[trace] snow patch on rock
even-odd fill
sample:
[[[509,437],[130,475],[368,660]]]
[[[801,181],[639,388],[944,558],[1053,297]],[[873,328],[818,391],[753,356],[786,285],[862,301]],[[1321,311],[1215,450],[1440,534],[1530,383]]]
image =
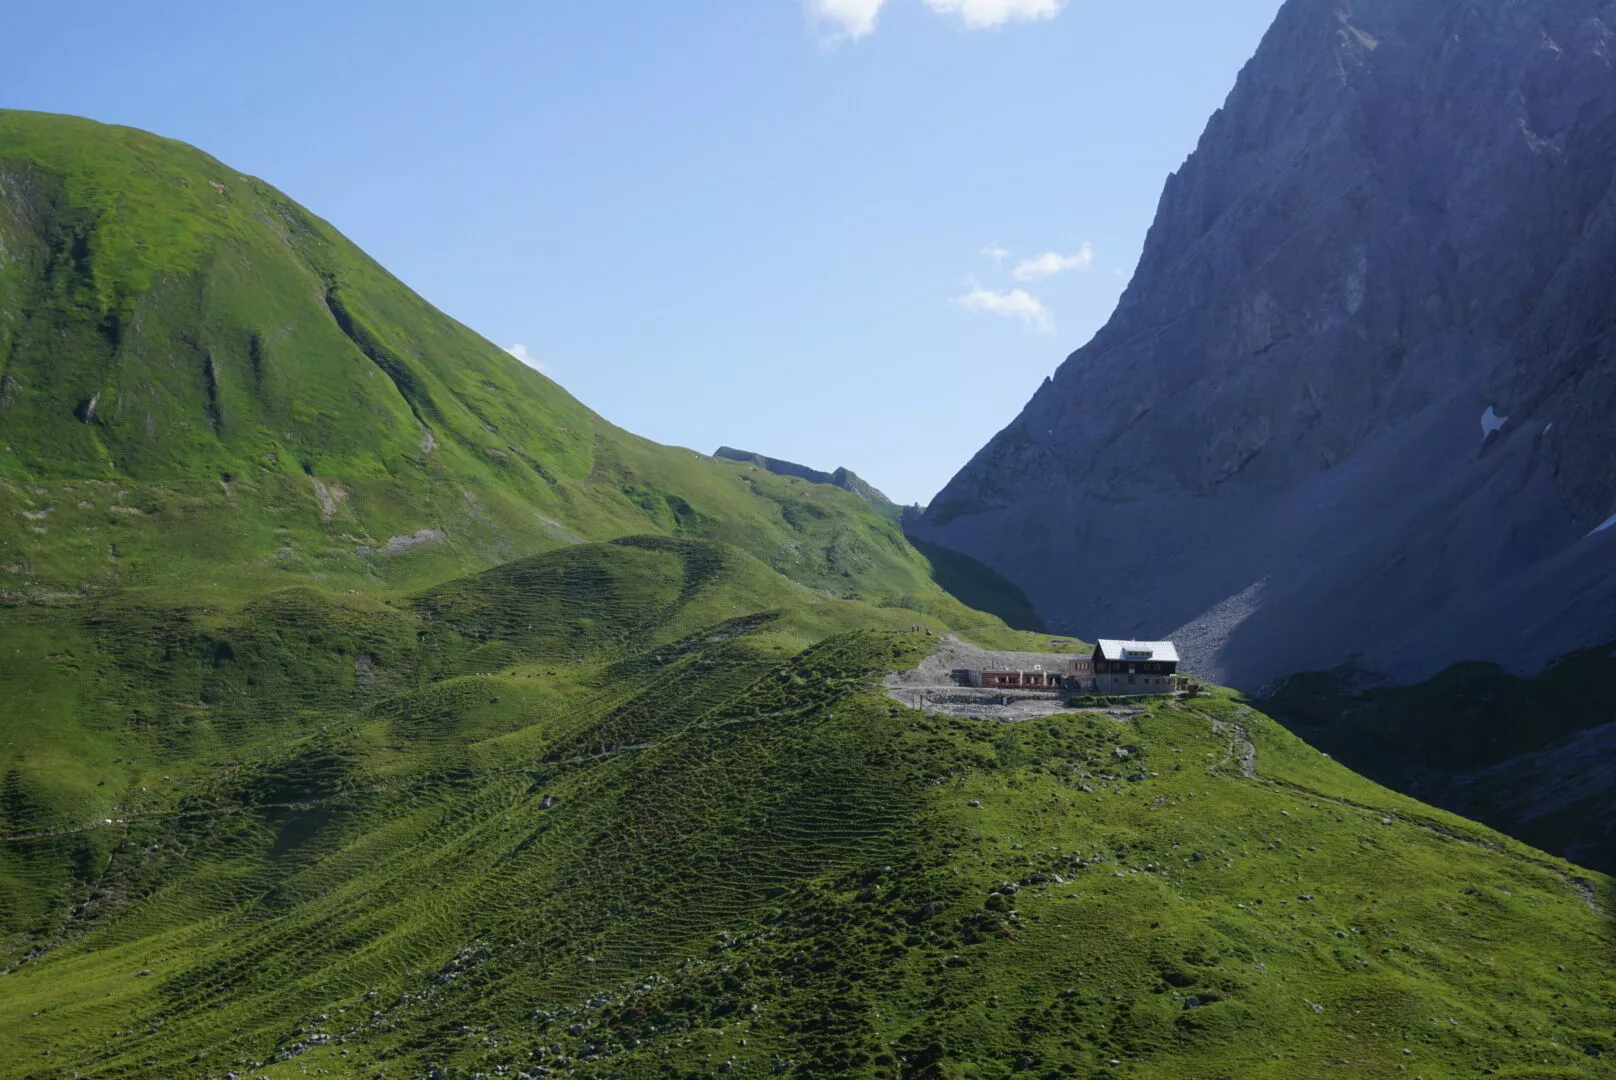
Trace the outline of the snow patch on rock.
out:
[[[1499,416],[1490,404],[1481,415],[1480,420],[1484,440],[1491,435],[1502,429],[1509,420],[1509,416]]]

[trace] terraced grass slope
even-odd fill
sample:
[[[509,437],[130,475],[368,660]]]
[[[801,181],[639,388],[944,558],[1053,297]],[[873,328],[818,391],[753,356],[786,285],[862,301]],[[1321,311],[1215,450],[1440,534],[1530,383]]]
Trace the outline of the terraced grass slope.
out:
[[[4,792],[4,976],[0,976],[1,1076],[670,1076],[751,1075],[1203,1077],[1601,1075],[1616,1048],[1607,881],[1361,780],[1230,697],[1153,706],[1128,719],[1090,712],[1007,726],[916,713],[881,696],[879,675],[915,663],[937,640],[922,631],[806,625],[808,608],[724,616],[757,568],[711,543],[647,538],[547,554],[389,604],[319,605],[308,590],[275,596],[205,638],[148,645],[129,622],[74,657],[103,703],[74,767],[86,783],[114,782],[117,802],[90,819],[41,828],[30,808],[49,801],[13,773]],[[827,600],[858,624],[873,609]],[[581,623],[575,635],[546,630],[568,616]]]
[[[996,648],[1042,646],[939,588],[1015,612],[1026,600],[962,562],[936,566],[853,493],[636,440],[422,302],[315,217],[196,151],[151,136],[64,118],[0,114],[0,1078],[691,1076],[1052,1077],[1601,1076],[1615,1047],[1608,880],[1362,781],[1231,697],[998,726],[910,711],[881,695],[880,676],[919,661],[946,627]]]

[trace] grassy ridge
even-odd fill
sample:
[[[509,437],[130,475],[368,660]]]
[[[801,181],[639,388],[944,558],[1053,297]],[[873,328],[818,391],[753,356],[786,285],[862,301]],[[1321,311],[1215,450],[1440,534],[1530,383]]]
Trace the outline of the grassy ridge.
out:
[[[8,835],[35,835],[150,811],[222,769],[261,759],[288,741],[350,723],[355,713],[385,700],[400,712],[390,728],[400,736],[382,760],[391,768],[463,750],[467,734],[456,679],[512,670],[528,707],[553,712],[582,694],[598,709],[616,700],[612,685],[595,685],[612,664],[654,668],[677,641],[730,625],[746,630],[747,648],[775,661],[829,636],[864,627],[908,628],[916,618],[910,608],[831,598],[790,581],[742,551],[712,542],[645,536],[601,544],[570,545],[397,598],[300,582],[236,605],[163,605],[144,589],[82,601],[0,608],[0,646],[9,661],[0,667],[0,759],[5,783],[0,822]],[[0,878],[0,925],[13,932],[36,933],[60,916],[63,898],[85,885],[86,866],[101,856],[76,852]],[[1013,632],[986,627],[988,640],[1016,642]]]
[[[513,650],[501,669],[373,689],[260,743],[246,741],[175,786],[124,806],[115,824],[7,842],[7,880],[25,880],[29,865],[74,868],[49,916],[12,940],[0,1012],[21,1050],[0,1076],[300,1074],[489,1076],[539,1065],[562,1075],[996,1075],[1299,1076],[1342,1067],[1344,1075],[1562,1075],[1599,1074],[1611,1013],[1606,883],[1480,828],[1363,782],[1230,698],[1156,707],[1128,720],[1090,713],[1005,727],[911,712],[878,695],[875,677],[918,660],[935,638],[911,632],[858,631],[782,654],[777,617],[759,613],[656,644],[624,648],[613,638],[566,663],[518,622],[438,629],[422,639],[422,672],[444,655],[502,640]],[[624,594],[625,612],[646,603],[639,585]],[[664,598],[689,580],[670,570]]]

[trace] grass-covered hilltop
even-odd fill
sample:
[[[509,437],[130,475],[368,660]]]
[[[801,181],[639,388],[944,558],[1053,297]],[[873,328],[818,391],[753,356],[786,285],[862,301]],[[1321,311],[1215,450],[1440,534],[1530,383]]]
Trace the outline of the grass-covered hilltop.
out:
[[[1610,881],[1358,778],[1228,693],[1002,724],[907,708],[883,693],[882,677],[917,665],[949,632],[999,650],[1051,646],[955,599],[1025,613],[1026,597],[958,555],[938,565],[908,543],[890,515],[843,488],[650,443],[612,427],[547,379],[426,304],[333,230],[268,186],[179,143],[77,119],[0,113],[0,1080],[73,1078],[870,1077],[1448,1078],[1610,1076],[1616,1052]]]

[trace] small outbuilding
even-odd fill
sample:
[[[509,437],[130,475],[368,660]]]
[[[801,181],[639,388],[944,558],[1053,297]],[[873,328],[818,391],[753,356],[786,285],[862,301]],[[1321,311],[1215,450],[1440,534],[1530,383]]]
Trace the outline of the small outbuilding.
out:
[[[1064,687],[1065,676],[1059,671],[1047,670],[1040,665],[1034,665],[1029,668],[987,668],[979,670],[963,669],[954,673],[955,679],[965,685],[976,687],[1007,690],[1058,691]]]

